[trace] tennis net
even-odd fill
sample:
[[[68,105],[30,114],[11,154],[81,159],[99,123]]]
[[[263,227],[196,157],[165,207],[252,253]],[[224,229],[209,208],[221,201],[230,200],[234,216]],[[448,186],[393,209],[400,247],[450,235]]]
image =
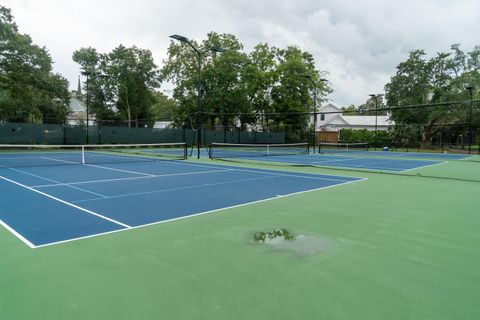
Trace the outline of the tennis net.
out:
[[[159,144],[128,144],[106,145],[0,145],[0,167],[21,167],[52,166],[78,164],[94,164],[124,162],[133,162],[171,160],[179,160],[187,158],[187,147],[186,143],[163,143]]]
[[[277,144],[241,144],[219,143],[212,143],[209,147],[209,156],[211,159],[220,158],[243,158],[267,156],[279,156],[290,155],[309,154],[309,147],[308,143]]]
[[[319,143],[318,148],[318,152],[321,153],[341,153],[362,152],[369,151],[369,144],[367,143],[330,143],[322,142],[324,143]]]

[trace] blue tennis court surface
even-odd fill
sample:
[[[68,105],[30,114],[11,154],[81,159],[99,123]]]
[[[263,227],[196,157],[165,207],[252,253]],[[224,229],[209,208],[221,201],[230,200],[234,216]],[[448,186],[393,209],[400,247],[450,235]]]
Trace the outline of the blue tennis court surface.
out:
[[[329,150],[325,150],[327,151],[322,151],[326,154],[342,154],[356,156],[371,156],[386,157],[409,158],[431,159],[436,160],[459,160],[466,159],[473,156],[472,155],[464,154],[440,153],[416,152],[409,152],[387,151],[345,151],[337,150],[329,152]]]
[[[153,162],[70,165],[12,168],[0,167],[0,189],[2,193],[0,200],[0,223],[31,247],[37,247],[94,236],[187,217],[227,208],[353,182],[361,180],[357,178],[323,175],[296,173],[273,170],[248,169],[236,167],[193,163],[182,161],[157,161]]]
[[[417,160],[407,159],[387,158],[363,157],[360,155],[333,155],[312,154],[308,155],[294,155],[272,156],[254,156],[250,157],[246,156],[240,157],[243,159],[259,161],[279,162],[284,163],[308,165],[318,165],[334,167],[363,169],[372,170],[380,170],[398,172],[406,171],[441,164],[446,162],[427,160]]]

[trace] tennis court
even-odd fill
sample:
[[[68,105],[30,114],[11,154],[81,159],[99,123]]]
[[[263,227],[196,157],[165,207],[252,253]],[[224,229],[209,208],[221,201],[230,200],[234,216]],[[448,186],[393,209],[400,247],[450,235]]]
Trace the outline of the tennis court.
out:
[[[438,154],[428,154],[420,159],[404,159],[403,156],[408,156],[419,157],[423,154],[372,151],[354,150],[327,150],[326,153],[316,154],[309,153],[305,144],[292,144],[288,147],[282,146],[275,147],[275,145],[268,146],[229,144],[216,143],[211,145],[210,157],[214,159],[234,159],[238,158],[246,160],[254,160],[309,165],[319,165],[343,168],[355,168],[371,170],[381,170],[397,172],[405,172],[411,170],[443,164],[444,162],[438,160],[457,159],[465,158],[465,155]],[[432,155],[435,160],[430,160],[430,156]]]
[[[72,150],[67,147],[48,149],[12,151],[0,155],[0,186],[4,195],[1,201],[0,223],[32,248],[145,226],[202,214],[209,212],[358,181],[362,179],[338,176],[294,173],[278,171],[228,167],[219,165],[199,164],[177,160],[167,161],[143,156],[164,153],[170,156],[183,153],[182,149],[145,147],[135,149],[116,146],[107,148],[103,145],[102,150],[98,148],[81,152],[80,146]],[[77,164],[74,159],[86,162],[82,164]]]
[[[230,157],[209,159],[186,159],[186,146],[176,144],[168,147],[147,145],[54,147],[4,148],[0,154],[0,224],[1,272],[0,313],[6,319],[108,319],[267,319],[273,315],[279,319],[465,319],[476,319],[478,314],[479,276],[478,198],[480,173],[478,157],[430,159],[398,156],[377,156],[369,150],[367,154],[308,154],[304,145],[271,147],[257,146],[247,158],[227,152]],[[260,231],[270,231],[278,228],[288,229],[299,243],[304,239],[314,239],[323,244],[312,253],[309,245],[294,249],[253,242],[253,235]]]

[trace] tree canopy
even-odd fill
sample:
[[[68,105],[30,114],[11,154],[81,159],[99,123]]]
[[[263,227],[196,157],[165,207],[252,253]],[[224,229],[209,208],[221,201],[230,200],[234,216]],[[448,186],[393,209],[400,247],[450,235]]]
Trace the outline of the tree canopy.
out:
[[[246,125],[254,126],[260,123],[267,128],[271,125],[280,126],[296,125],[300,123],[305,126],[307,117],[277,115],[267,116],[271,113],[304,113],[313,111],[312,90],[318,90],[320,99],[331,90],[328,85],[319,81],[326,73],[316,69],[312,55],[295,47],[281,49],[263,44],[258,44],[250,54],[243,51],[243,46],[235,36],[230,34],[219,34],[211,32],[201,44],[191,39],[192,45],[202,52],[200,80],[197,76],[197,56],[194,50],[186,43],[172,41],[168,50],[168,56],[162,69],[162,80],[174,83],[173,98],[179,103],[179,120],[187,118],[197,112],[197,86],[200,81],[202,98],[202,114],[205,114],[206,125],[220,124],[224,126],[240,125],[243,129]],[[303,77],[308,74],[317,84],[316,89]],[[212,52],[208,48],[220,47],[224,49],[225,53]]]
[[[99,54],[95,48],[81,48],[73,53],[73,60],[79,64],[86,79],[85,86],[88,102],[91,107],[91,113],[95,115],[97,119],[102,120],[120,119],[125,120],[130,127],[134,121],[137,126],[139,120],[151,119],[152,113],[152,107],[157,101],[154,90],[159,87],[159,71],[153,60],[152,53],[148,50],[120,45],[109,53]]]
[[[34,44],[28,35],[20,34],[17,26],[9,9],[0,5],[0,120],[28,122],[41,122],[47,120],[51,122],[63,122],[69,112],[68,106],[69,100],[68,81],[60,75],[52,72],[52,60],[46,48]]]
[[[437,54],[428,60],[424,50],[412,50],[407,60],[400,63],[397,67],[397,71],[388,84],[385,86],[387,105],[393,107],[401,105],[428,105],[424,107],[397,109],[392,109],[391,117],[396,123],[396,129],[404,131],[414,131],[413,135],[417,137],[423,135],[422,139],[428,142],[436,131],[455,131],[457,135],[464,135],[471,124],[480,122],[480,113],[477,107],[473,108],[473,117],[470,118],[469,103],[448,105],[448,102],[470,100],[470,95],[466,87],[480,88],[480,46],[475,46],[471,52],[465,52],[461,49],[459,44],[453,44],[449,52]],[[447,103],[443,106],[439,104],[443,102]],[[429,103],[433,107],[428,107]]]

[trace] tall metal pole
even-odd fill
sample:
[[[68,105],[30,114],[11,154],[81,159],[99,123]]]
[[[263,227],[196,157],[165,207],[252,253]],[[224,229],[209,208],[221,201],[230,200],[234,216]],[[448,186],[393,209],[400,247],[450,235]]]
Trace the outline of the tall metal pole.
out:
[[[314,117],[314,129],[313,152],[314,154],[316,151],[316,140],[317,118],[317,92],[318,88],[317,83],[315,83],[310,75],[302,75],[302,77],[307,79],[313,84],[314,88],[314,101],[313,105],[314,111],[313,113]],[[318,80],[321,82],[326,82],[329,80],[325,79],[322,78]]]
[[[472,92],[474,88],[473,86],[469,86],[465,88],[468,90],[469,90],[470,98],[469,118],[469,154],[471,154],[471,150],[473,137],[472,123],[473,111],[473,94]]]
[[[201,118],[202,107],[201,103],[202,101],[201,96],[202,92],[201,85],[201,54],[198,50],[194,49],[197,54],[198,59],[197,72],[197,159],[200,159],[200,147],[202,139],[201,137],[202,127],[202,116]]]
[[[315,86],[314,91],[314,131],[313,148],[313,152],[315,155],[316,151],[316,142],[317,138],[316,134],[317,122],[317,104],[316,106],[317,100],[317,86]]]
[[[197,72],[197,129],[197,158],[200,159],[200,147],[202,140],[201,136],[202,128],[202,99],[201,69],[202,55],[209,51],[218,52],[220,53],[226,50],[221,48],[215,47],[209,48],[203,51],[201,51],[194,46],[186,37],[178,35],[171,35],[170,38],[186,43],[192,48],[197,55],[198,59]]]
[[[375,101],[375,124],[374,141],[374,147],[376,150],[377,144],[377,137],[378,119],[378,98],[376,94],[370,94],[370,98],[371,96]]]
[[[85,73],[86,77],[86,92],[87,96],[86,103],[86,144],[89,144],[89,102],[90,98],[89,91],[89,73]]]

